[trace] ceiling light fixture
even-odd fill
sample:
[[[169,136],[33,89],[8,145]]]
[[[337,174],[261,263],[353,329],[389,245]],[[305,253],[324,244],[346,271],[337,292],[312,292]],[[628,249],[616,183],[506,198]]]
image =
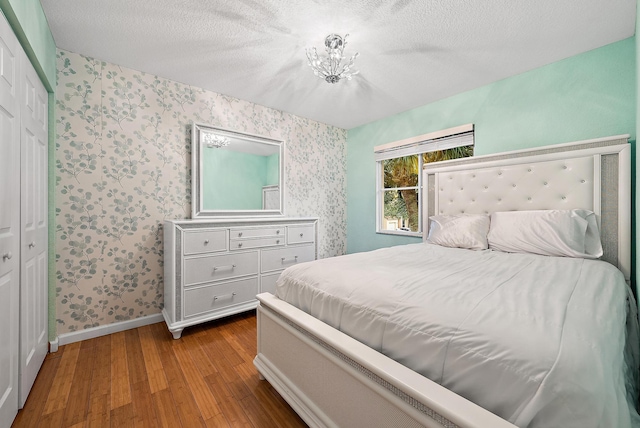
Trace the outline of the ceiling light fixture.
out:
[[[306,53],[308,60],[308,65],[312,68],[315,75],[329,83],[335,84],[342,78],[349,80],[360,71],[351,70],[355,60],[359,54],[355,53],[346,65],[341,65],[342,60],[345,59],[343,52],[348,34],[344,38],[336,34],[329,34],[325,40],[325,45],[328,57],[320,57],[317,52],[315,47],[306,49]]]
[[[230,144],[230,140],[227,137],[211,133],[202,133],[202,140],[205,145],[209,148],[220,148],[228,146]]]

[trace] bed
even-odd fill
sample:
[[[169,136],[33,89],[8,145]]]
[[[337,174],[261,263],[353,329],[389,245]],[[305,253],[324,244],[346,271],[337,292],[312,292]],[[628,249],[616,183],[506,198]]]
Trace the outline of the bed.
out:
[[[608,138],[453,161],[425,167],[424,220],[435,215],[577,208],[595,212],[604,252],[600,260],[456,249],[425,243],[378,250],[298,265],[282,274],[275,296],[267,293],[258,296],[258,354],[253,362],[261,373],[310,426],[479,427],[600,426],[637,426],[639,418],[635,409],[637,378],[637,313],[628,285],[630,278],[630,150],[626,135]],[[437,270],[453,260],[464,268],[451,272]],[[423,286],[425,273],[431,278],[429,287]],[[398,266],[403,274],[398,281]]]

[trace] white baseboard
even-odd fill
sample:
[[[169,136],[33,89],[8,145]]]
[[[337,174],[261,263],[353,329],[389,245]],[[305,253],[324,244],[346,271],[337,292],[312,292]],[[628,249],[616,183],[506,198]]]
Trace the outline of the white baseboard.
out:
[[[50,341],[49,344],[49,351],[50,353],[54,353],[58,351],[59,345],[59,340],[57,336],[55,339],[55,340]]]
[[[143,326],[160,322],[164,320],[163,315],[160,313],[129,320],[105,325],[68,333],[60,334],[55,340],[50,342],[52,351],[55,342],[56,351],[59,344],[61,346],[68,344],[103,336]]]

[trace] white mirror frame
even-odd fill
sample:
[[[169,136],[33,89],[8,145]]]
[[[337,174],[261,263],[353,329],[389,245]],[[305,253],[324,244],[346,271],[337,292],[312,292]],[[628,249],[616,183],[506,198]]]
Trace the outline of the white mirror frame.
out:
[[[191,163],[192,166],[191,171],[192,218],[197,218],[216,217],[220,218],[233,217],[277,217],[284,216],[285,212],[285,191],[286,187],[285,176],[285,142],[262,136],[244,133],[210,125],[193,122],[191,128],[191,146],[192,150]],[[204,130],[214,132],[218,131],[234,137],[263,144],[267,144],[278,146],[279,150],[279,177],[280,197],[280,210],[205,210],[203,206],[202,183],[202,144],[200,144],[200,130]]]

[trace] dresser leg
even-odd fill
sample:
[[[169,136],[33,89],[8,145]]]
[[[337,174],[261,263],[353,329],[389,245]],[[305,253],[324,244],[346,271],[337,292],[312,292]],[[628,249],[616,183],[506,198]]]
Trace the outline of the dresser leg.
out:
[[[174,330],[171,331],[174,340],[180,339],[183,329],[183,328]]]

